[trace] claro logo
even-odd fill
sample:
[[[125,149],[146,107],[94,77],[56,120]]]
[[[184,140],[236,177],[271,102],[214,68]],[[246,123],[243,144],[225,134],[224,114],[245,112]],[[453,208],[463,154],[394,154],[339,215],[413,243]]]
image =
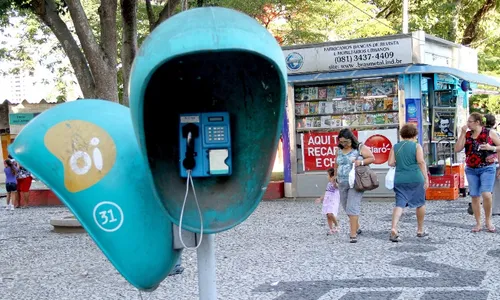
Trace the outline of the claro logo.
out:
[[[373,135],[366,140],[365,143],[366,146],[369,147],[373,154],[374,154],[375,160],[374,164],[383,164],[387,162],[389,157],[389,154],[393,146],[390,140],[386,137],[382,135]]]

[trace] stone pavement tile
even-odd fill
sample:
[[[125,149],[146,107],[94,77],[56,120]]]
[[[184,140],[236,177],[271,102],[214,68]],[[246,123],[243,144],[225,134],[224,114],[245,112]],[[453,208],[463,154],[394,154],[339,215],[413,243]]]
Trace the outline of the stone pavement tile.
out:
[[[326,236],[326,223],[321,213],[321,206],[309,201],[263,201],[254,213],[243,223],[216,236],[218,299],[240,300],[303,299],[311,300],[364,299],[449,299],[450,291],[456,291],[453,300],[465,295],[472,299],[500,299],[500,235],[483,232],[474,234],[469,231],[474,224],[473,218],[466,213],[468,200],[427,202],[426,230],[430,235],[424,238],[416,238],[416,222],[414,210],[405,210],[400,228],[401,243],[393,243],[388,240],[392,203],[364,202],[360,220],[363,231],[357,244],[348,244],[347,216],[340,214],[341,232],[334,236]],[[51,232],[50,217],[67,214],[67,209],[60,207],[47,207],[0,212],[0,299],[141,299],[139,292],[125,281],[86,234],[59,234]],[[197,289],[196,251],[183,251],[184,272],[180,275],[168,277],[155,292],[142,294],[142,299],[164,299],[187,300],[198,299]],[[495,221],[500,225],[500,218],[496,216]]]
[[[434,300],[438,299],[447,300],[487,300],[489,292],[487,291],[442,291],[444,292],[436,291],[429,291],[424,294],[419,300]]]
[[[373,292],[353,292],[345,295],[340,298],[340,300],[395,300],[400,296],[401,292],[383,291],[375,291]]]

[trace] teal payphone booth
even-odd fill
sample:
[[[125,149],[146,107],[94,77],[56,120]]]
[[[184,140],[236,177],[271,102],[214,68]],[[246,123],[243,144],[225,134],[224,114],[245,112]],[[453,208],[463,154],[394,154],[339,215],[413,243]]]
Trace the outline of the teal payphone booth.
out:
[[[205,233],[210,234],[230,229],[247,218],[260,202],[270,177],[273,159],[278,144],[283,117],[286,93],[286,68],[282,50],[272,35],[253,18],[230,9],[212,7],[192,9],[174,16],[154,30],[144,42],[134,62],[130,80],[130,101],[133,123],[143,155],[147,158],[156,190],[174,223],[179,225],[183,206],[185,207],[182,228],[192,232],[200,233],[202,225]],[[185,186],[187,171],[190,166],[198,202],[195,201],[193,193],[186,194]],[[186,153],[197,163],[193,166],[184,164]],[[187,142],[189,132],[191,127],[191,146]],[[168,109],[162,109],[167,102]],[[185,151],[192,146],[191,152]]]

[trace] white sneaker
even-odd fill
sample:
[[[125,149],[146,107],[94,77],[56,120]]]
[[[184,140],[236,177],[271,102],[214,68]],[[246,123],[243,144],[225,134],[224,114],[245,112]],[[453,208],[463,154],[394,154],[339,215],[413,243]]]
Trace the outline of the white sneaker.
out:
[[[10,204],[9,204],[5,206],[5,210],[10,210]]]
[[[10,205],[10,210],[13,211],[15,209],[13,204]]]

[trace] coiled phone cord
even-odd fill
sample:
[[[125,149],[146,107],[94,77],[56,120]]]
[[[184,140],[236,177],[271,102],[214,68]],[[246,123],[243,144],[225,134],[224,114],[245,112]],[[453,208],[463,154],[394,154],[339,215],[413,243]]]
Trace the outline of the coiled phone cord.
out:
[[[187,170],[186,191],[181,211],[180,219],[179,224],[179,235],[181,243],[183,247],[190,250],[194,250],[198,249],[201,244],[203,237],[203,219],[201,211],[196,194],[194,185],[193,180],[191,174],[191,170]],[[189,186],[191,185],[193,192],[198,211],[200,219],[200,238],[197,246],[193,247],[187,247],[184,242],[182,236],[182,224],[185,206],[186,202],[187,202],[187,198],[189,191]]]

